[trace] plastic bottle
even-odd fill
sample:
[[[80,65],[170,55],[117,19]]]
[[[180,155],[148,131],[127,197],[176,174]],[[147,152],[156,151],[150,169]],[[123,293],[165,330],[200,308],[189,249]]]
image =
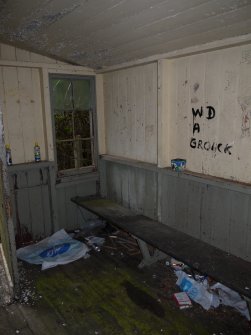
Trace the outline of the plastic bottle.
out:
[[[34,150],[34,154],[35,162],[40,162],[41,158],[40,153],[40,147],[36,141],[35,143]]]
[[[6,147],[6,162],[7,166],[11,166],[12,164],[12,159],[10,145],[7,144]]]

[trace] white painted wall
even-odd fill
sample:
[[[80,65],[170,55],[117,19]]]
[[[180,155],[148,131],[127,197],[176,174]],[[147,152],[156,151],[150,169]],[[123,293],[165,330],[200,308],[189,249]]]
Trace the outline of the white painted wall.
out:
[[[90,69],[82,67],[74,66],[24,50],[19,49],[9,45],[0,44],[0,106],[3,112],[5,137],[5,143],[10,144],[12,155],[13,164],[25,163],[34,161],[33,147],[37,140],[41,148],[41,160],[54,160],[54,150],[51,111],[50,101],[49,82],[48,78],[50,73],[72,74],[79,75],[95,75],[94,71]],[[102,99],[102,94],[97,95]],[[100,112],[102,114],[102,108]]]
[[[106,141],[106,150],[108,154],[157,164],[157,63],[151,63],[149,64],[135,67],[104,74],[104,98]]]
[[[251,107],[251,45],[246,45],[176,59],[170,61],[169,72],[169,110],[165,111],[169,114],[169,126],[166,131],[169,135],[169,142],[166,148],[169,152],[168,158],[187,158],[187,169],[196,172],[244,182],[251,183],[251,133],[250,129]],[[205,114],[201,118],[197,116],[193,121],[192,108],[199,109],[202,105]],[[214,106],[215,112],[215,117],[209,120],[206,118],[207,106]],[[193,123],[198,123],[201,131],[193,133]],[[210,149],[214,143],[222,143],[216,151]],[[192,137],[195,137],[196,148],[191,148],[190,143]],[[201,140],[203,149],[198,148],[198,140]],[[233,146],[224,153],[225,145]],[[207,141],[205,147],[210,150],[205,150],[204,145]]]

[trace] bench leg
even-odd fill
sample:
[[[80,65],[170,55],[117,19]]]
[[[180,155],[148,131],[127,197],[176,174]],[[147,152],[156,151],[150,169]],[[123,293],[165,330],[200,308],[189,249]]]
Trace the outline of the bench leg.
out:
[[[138,266],[140,269],[144,267],[145,266],[149,266],[160,260],[167,258],[167,255],[161,251],[157,249],[156,248],[152,256],[150,253],[148,247],[146,243],[140,239],[136,237],[133,237],[136,239],[142,254],[143,259],[142,260]]]

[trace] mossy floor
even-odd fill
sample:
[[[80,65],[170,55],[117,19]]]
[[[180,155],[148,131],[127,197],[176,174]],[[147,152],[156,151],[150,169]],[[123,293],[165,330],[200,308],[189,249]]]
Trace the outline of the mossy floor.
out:
[[[194,305],[192,309],[179,311],[171,297],[173,293],[179,289],[175,285],[175,278],[170,270],[162,264],[141,271],[137,269],[137,259],[118,254],[112,254],[106,250],[100,253],[93,253],[89,259],[79,261],[42,272],[36,267],[25,265],[28,276],[32,276],[33,288],[38,298],[32,306],[25,304],[16,304],[7,308],[0,310],[0,334],[45,334],[118,335],[125,335],[142,334],[146,335],[165,334],[183,335],[224,334],[248,334],[248,326],[244,319],[235,312],[227,311],[219,313],[214,311],[204,312],[201,307]],[[162,286],[164,277],[170,275],[168,282],[173,281],[172,288],[164,290]],[[16,324],[12,321],[16,312]],[[11,321],[7,325],[8,317]]]

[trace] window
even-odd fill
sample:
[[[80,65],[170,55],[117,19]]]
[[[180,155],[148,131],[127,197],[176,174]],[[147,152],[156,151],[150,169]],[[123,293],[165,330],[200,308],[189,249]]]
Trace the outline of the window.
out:
[[[51,75],[50,79],[51,97],[52,103],[55,134],[55,139],[57,158],[57,162],[59,174],[65,172],[83,171],[89,171],[95,169],[95,140],[94,95],[94,77],[88,77],[62,76]]]

